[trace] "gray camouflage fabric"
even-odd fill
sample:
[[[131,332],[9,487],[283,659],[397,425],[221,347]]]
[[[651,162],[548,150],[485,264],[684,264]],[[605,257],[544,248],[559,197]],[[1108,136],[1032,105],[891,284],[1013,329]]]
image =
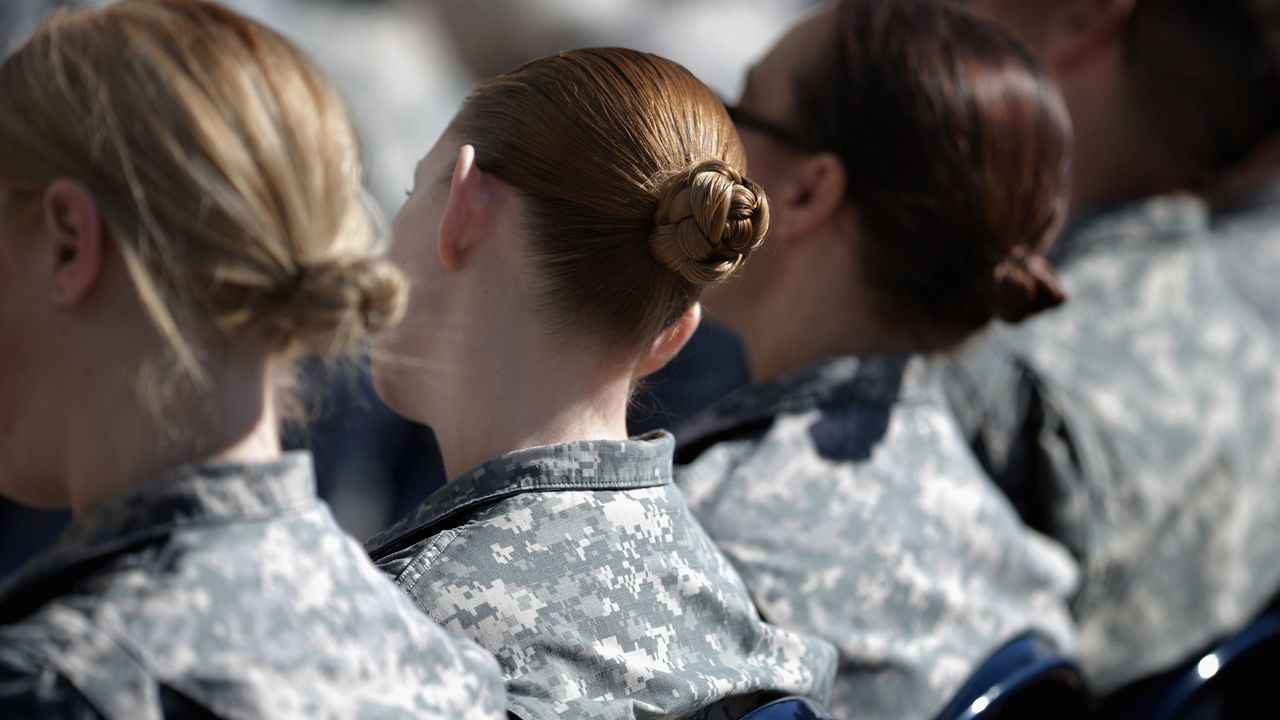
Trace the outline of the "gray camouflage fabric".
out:
[[[693,519],[671,476],[672,436],[656,433],[629,441],[584,441],[520,450],[495,459],[455,479],[368,546],[374,559],[437,623],[471,637],[496,656],[507,680],[509,711],[524,720],[562,718],[641,719],[737,716],[778,695],[801,695],[825,701],[836,661],[833,648],[819,640],[781,630],[761,621],[739,577]]]
[[[678,481],[699,521],[742,574],[765,620],[823,637],[836,645],[841,662],[828,706],[837,717],[903,720],[934,717],[982,662],[1000,646],[1026,632],[1039,632],[1069,654],[1075,637],[1066,602],[1075,582],[1076,566],[1061,548],[1025,528],[1008,502],[978,465],[947,408],[937,364],[924,357],[837,358],[732,393],[678,430]]]
[[[1225,278],[1246,303],[1258,313],[1274,332],[1280,333],[1280,221],[1280,174],[1248,195],[1237,198],[1230,204],[1215,211],[1213,221],[1214,241]]]
[[[1213,641],[1240,628],[1280,590],[1280,392],[1276,345],[1264,323],[1238,299],[1216,264],[1204,205],[1189,198],[1156,198],[1088,219],[1068,236],[1060,274],[1071,299],[1067,305],[1016,327],[999,326],[962,349],[951,368],[949,387],[952,404],[984,462],[1032,524],[1066,545],[1082,564],[1081,588],[1072,605],[1080,630],[1081,658],[1097,689],[1104,691],[1174,666]]]
[[[265,464],[213,464],[183,468],[103,506],[72,525],[61,541],[0,587],[0,715],[6,718],[100,718],[146,720],[163,718],[292,719],[411,718],[491,720],[504,717],[501,679],[493,659],[467,640],[452,636],[428,621],[369,563],[358,544],[341,532],[315,494],[310,456],[298,452]]]

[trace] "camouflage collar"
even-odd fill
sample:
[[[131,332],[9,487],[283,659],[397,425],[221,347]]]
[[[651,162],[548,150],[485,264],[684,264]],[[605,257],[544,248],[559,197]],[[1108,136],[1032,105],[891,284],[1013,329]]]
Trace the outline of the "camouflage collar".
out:
[[[1188,238],[1202,236],[1208,232],[1210,218],[1208,207],[1203,200],[1190,195],[1178,194],[1152,197],[1132,203],[1084,213],[1073,219],[1048,254],[1051,261],[1063,267],[1081,257],[1109,247],[1142,245],[1184,240]]]
[[[445,522],[479,506],[516,494],[535,491],[624,490],[658,486],[673,483],[672,462],[674,439],[669,433],[659,431],[625,441],[581,441],[522,449],[485,463],[453,480],[426,499],[418,508],[367,543],[366,548],[374,560],[436,533]]]
[[[187,527],[258,520],[313,507],[318,503],[311,457],[306,452],[292,452],[266,463],[211,463],[183,466],[109,501],[72,523],[54,546],[28,563],[0,586],[0,598],[7,598],[13,591],[90,562],[105,558]]]
[[[771,421],[779,414],[805,412],[822,406],[872,404],[888,406],[906,402],[942,402],[941,385],[935,361],[929,357],[900,354],[888,354],[863,358],[841,357],[825,361],[764,382],[754,384],[732,392],[680,427],[676,432],[683,458],[687,447],[699,446]]]

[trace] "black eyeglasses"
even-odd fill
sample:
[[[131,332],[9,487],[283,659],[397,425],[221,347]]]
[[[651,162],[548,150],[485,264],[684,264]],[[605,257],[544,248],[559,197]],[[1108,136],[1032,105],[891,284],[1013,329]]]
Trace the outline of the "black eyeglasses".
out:
[[[824,144],[816,140],[805,133],[794,130],[782,124],[733,104],[725,103],[725,107],[731,120],[739,127],[752,129],[761,132],[775,140],[807,152],[825,152]]]

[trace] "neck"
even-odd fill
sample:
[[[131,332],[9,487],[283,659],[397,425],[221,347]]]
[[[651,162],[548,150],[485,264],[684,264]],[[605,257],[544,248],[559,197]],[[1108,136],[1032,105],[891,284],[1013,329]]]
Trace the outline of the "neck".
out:
[[[421,378],[420,403],[413,416],[433,428],[441,449],[447,475],[450,479],[485,462],[524,448],[583,440],[626,440],[626,413],[630,392],[630,375],[626,368],[565,352],[566,348],[582,348],[582,343],[564,343],[550,348],[528,341],[517,345],[467,353],[446,365],[450,370],[433,372]],[[513,327],[510,334],[492,332],[491,338],[521,338],[529,335]]]
[[[758,382],[783,375],[823,360],[843,356],[867,356],[889,352],[911,352],[924,344],[923,339],[892,323],[887,324],[879,321],[874,299],[863,283],[858,281],[857,262],[849,236],[810,239],[803,255],[792,259],[781,279],[781,285],[769,293],[770,301],[762,305],[749,321],[749,326],[736,328],[741,338],[753,379]]]
[[[73,515],[80,517],[106,501],[148,482],[177,467],[200,462],[258,462],[279,457],[280,445],[269,381],[268,364],[259,356],[204,367],[209,381],[199,386],[179,369],[170,368],[158,384],[156,375],[144,372],[138,381],[118,384],[113,393],[98,393],[105,402],[83,414],[79,428],[71,428],[66,474]]]

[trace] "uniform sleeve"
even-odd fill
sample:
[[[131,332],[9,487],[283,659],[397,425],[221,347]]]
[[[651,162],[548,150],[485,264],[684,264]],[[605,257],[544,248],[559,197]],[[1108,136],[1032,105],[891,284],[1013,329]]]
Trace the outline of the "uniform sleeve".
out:
[[[44,720],[52,717],[61,720],[105,720],[104,716],[97,711],[67,678],[50,665],[39,660],[13,645],[5,646],[6,640],[0,637],[0,706],[4,712],[4,717],[14,720]]]

